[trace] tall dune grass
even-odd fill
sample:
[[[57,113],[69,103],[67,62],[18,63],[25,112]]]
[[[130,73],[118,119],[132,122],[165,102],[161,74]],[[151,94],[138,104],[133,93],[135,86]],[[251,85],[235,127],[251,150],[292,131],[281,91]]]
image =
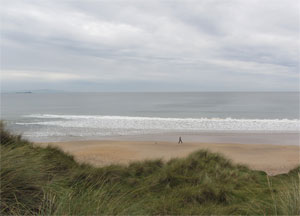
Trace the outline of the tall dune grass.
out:
[[[160,160],[145,161],[132,163],[127,166],[121,165],[113,165],[100,168],[96,168],[90,165],[77,163],[72,156],[67,154],[56,148],[50,147],[45,148],[35,147],[29,142],[6,131],[1,124],[0,132],[1,144],[1,165],[0,174],[1,188],[0,193],[1,199],[0,210],[2,215],[126,215],[143,215],[148,214],[152,215],[205,214],[271,214],[275,215],[282,214],[299,214],[299,167],[287,174],[269,177],[263,172],[253,171],[244,166],[234,164],[229,160],[219,155],[205,151],[199,151],[181,159],[173,159],[165,163]]]

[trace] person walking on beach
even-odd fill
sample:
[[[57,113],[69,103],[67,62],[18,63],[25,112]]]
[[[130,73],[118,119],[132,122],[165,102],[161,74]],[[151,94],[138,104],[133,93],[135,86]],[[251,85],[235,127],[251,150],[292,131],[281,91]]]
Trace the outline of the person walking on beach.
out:
[[[179,138],[178,144],[182,143],[181,144],[183,143],[181,136]]]

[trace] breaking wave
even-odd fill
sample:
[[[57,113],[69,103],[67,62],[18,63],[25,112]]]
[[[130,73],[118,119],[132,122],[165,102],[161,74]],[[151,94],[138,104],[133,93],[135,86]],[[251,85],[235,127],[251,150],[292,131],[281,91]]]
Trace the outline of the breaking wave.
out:
[[[84,128],[84,130],[90,129],[107,131],[111,130],[121,134],[131,134],[132,131],[146,133],[156,131],[233,131],[258,131],[277,132],[281,131],[286,132],[299,132],[300,126],[300,121],[297,119],[292,120],[288,119],[253,119],[211,118],[171,118],[149,117],[112,116],[88,115],[63,115],[41,114],[36,114],[32,115],[22,116],[29,120],[27,121],[15,123],[19,125],[31,125],[50,126],[62,128],[77,129]]]

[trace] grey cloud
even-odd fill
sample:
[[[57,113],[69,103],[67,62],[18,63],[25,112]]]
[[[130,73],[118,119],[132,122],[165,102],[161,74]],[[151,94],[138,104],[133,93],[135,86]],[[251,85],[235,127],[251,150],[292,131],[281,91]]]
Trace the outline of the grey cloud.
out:
[[[144,90],[156,90],[155,83],[160,83],[162,90],[177,90],[180,82],[183,90],[271,90],[282,91],[299,90],[299,4],[297,0],[280,1],[274,0],[254,1],[222,1],[218,0],[204,1],[189,0],[185,1],[39,1],[7,1],[2,2],[1,15],[1,47],[3,51],[1,68],[6,88],[12,88],[14,82],[30,86],[27,77],[49,79],[47,86],[57,87],[50,78],[57,78],[57,82],[66,82],[65,78],[69,77],[78,81],[68,82],[68,88],[73,89],[83,88],[84,83],[102,83],[103,88],[91,85],[94,90],[112,90],[117,89]],[[39,84],[35,82],[30,85],[38,89]],[[64,76],[57,76],[60,72]]]

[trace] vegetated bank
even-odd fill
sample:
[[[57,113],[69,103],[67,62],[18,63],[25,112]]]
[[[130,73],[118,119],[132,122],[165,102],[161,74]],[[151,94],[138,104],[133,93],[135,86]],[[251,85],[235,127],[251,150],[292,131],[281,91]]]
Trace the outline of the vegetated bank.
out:
[[[173,159],[165,163],[160,160],[145,161],[132,163],[128,166],[122,165],[113,165],[100,168],[96,168],[87,164],[79,164],[69,155],[56,148],[51,147],[43,148],[34,146],[20,136],[14,135],[6,131],[1,123],[1,192],[1,214],[17,215],[34,214],[65,215],[86,215],[109,214],[149,215],[202,214],[286,214],[294,215],[300,213],[300,193],[299,186],[300,166],[285,174],[269,177],[264,172],[251,170],[244,166],[233,164],[227,159],[219,155],[205,151],[198,151],[182,159]]]

